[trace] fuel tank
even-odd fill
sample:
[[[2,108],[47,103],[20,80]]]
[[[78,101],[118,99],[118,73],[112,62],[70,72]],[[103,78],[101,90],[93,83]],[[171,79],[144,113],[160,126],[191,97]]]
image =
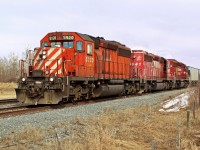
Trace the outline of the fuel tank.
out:
[[[156,83],[155,85],[154,83],[153,90],[164,90],[166,88],[166,84],[164,83]]]
[[[186,82],[180,82],[180,85],[179,83],[178,88],[183,88],[188,86],[188,83]]]
[[[97,87],[96,87],[93,92],[93,97],[103,97],[112,96],[121,95],[119,94],[123,93],[124,89],[124,85],[101,85]]]

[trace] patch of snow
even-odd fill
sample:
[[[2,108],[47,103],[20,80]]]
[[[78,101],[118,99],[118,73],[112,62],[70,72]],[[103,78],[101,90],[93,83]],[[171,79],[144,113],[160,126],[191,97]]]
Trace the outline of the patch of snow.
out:
[[[163,104],[162,109],[161,109],[158,111],[165,112],[177,112],[182,108],[184,108],[188,106],[189,102],[188,103],[190,96],[191,95],[195,92],[187,92],[185,93],[184,93],[178,96],[171,100],[166,100]]]
[[[164,112],[164,109],[159,109],[160,112]]]

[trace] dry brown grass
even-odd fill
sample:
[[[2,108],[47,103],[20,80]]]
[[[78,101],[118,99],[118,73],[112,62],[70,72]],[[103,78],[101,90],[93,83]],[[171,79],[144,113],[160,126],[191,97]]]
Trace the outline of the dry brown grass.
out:
[[[70,122],[61,122],[47,129],[36,129],[32,127],[26,127],[21,131],[5,137],[2,137],[0,141],[0,149],[11,149],[15,150],[28,149],[51,149],[88,150],[130,150],[152,150],[152,144],[153,142],[157,150],[174,150],[178,149],[177,145],[178,129],[178,119],[181,123],[181,150],[196,150],[200,149],[200,133],[199,129],[200,125],[200,109],[196,109],[196,117],[194,119],[191,111],[190,128],[187,128],[187,108],[175,113],[158,112],[160,106],[150,106],[146,105],[138,108],[133,108],[119,111],[113,110],[105,110],[101,115],[85,119],[78,118]],[[194,94],[190,101],[193,106],[193,101],[197,100]]]
[[[0,83],[0,99],[7,98],[15,98],[16,97],[15,90],[16,86],[17,88],[17,84],[12,82],[13,83]]]

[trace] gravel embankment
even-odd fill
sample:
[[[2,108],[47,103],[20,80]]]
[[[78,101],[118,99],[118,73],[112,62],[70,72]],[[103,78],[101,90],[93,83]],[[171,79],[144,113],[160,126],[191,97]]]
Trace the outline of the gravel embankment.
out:
[[[74,107],[59,109],[44,112],[32,114],[18,116],[0,119],[0,137],[1,137],[13,132],[18,131],[24,127],[24,126],[28,125],[32,126],[36,128],[46,128],[59,122],[68,121],[70,121],[77,118],[86,118],[92,116],[97,116],[102,113],[105,109],[126,109],[132,107],[137,107],[146,104],[152,105],[156,104],[160,101],[161,101],[165,99],[170,97],[168,96],[174,96],[184,92],[188,90],[189,89],[184,89],[180,90],[176,90],[172,91],[162,92],[151,94],[140,96],[125,98],[112,101],[100,102],[100,103],[84,105],[78,105]]]

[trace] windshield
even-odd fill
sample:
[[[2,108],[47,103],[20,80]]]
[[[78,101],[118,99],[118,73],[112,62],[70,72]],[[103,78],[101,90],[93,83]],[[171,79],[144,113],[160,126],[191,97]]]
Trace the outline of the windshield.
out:
[[[51,47],[55,48],[56,47],[61,47],[61,42],[52,42],[51,45]]]
[[[54,48],[59,47],[70,48],[74,48],[74,42],[70,41],[68,42],[62,42],[64,43],[58,42],[51,42],[51,47]],[[63,46],[62,47],[62,45],[63,45]]]
[[[70,42],[63,42],[63,47],[68,48],[73,48],[74,47],[74,43],[72,41]]]
[[[48,43],[47,42],[43,42],[42,45],[42,47],[47,47],[48,45]]]

